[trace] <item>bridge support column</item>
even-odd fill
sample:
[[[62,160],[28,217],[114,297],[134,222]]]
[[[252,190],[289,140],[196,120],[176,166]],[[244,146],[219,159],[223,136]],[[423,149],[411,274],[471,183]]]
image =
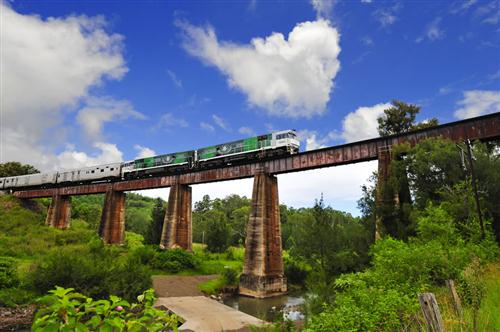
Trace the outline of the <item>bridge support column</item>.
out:
[[[190,186],[177,183],[171,187],[168,201],[168,205],[164,220],[160,244],[160,249],[169,249],[179,247],[192,252],[192,211],[191,207],[192,199],[192,190]]]
[[[125,199],[126,195],[125,192],[116,191],[112,189],[106,190],[106,192],[99,230],[99,235],[106,244],[123,244],[125,235]]]
[[[254,180],[252,199],[252,205],[246,233],[245,254],[244,268],[240,280],[239,292],[243,295],[260,298],[270,297],[284,293],[287,289],[286,279],[284,273],[281,238],[280,221],[277,178],[262,171],[256,174]]]
[[[49,206],[46,219],[45,224],[51,227],[62,229],[69,228],[69,224],[71,213],[71,196],[56,195],[52,196],[52,200]]]

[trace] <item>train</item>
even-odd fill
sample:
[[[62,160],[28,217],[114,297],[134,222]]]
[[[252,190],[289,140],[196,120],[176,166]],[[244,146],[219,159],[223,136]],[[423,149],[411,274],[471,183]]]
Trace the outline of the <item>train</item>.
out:
[[[114,163],[57,172],[49,172],[0,178],[0,190],[11,190],[20,188],[39,187],[51,187],[59,185],[75,185],[89,183],[109,182],[150,177],[178,173],[189,170],[201,170],[247,162],[250,160],[268,158],[289,154],[299,153],[300,143],[295,130],[285,130],[239,140],[189,151],[179,152],[138,159],[121,163]]]

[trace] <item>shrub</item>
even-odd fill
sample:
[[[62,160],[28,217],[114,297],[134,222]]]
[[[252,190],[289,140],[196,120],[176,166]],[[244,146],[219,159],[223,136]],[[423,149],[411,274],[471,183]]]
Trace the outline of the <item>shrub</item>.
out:
[[[152,263],[154,259],[158,252],[155,246],[147,245],[145,246],[137,247],[133,250],[131,254],[132,256],[137,258],[141,263],[142,264],[153,266]]]
[[[21,305],[32,303],[38,296],[34,292],[21,288],[16,287],[12,288],[0,289],[0,307],[4,306],[7,307],[15,307]]]
[[[297,285],[304,285],[308,274],[305,264],[301,264],[295,260],[289,258],[285,258],[284,263],[284,270],[287,281],[289,283]]]
[[[178,248],[177,249],[173,249],[162,251],[156,254],[152,262],[152,267],[174,273],[187,269],[193,269],[197,267],[197,263],[194,255],[182,249]]]
[[[144,236],[141,235],[133,232],[128,232],[127,230],[125,240],[125,247],[128,249],[133,250],[137,248],[145,246],[144,245]]]
[[[238,272],[234,269],[228,266],[225,266],[224,270],[222,272],[222,277],[223,277],[226,284],[229,285],[234,285],[238,284]]]
[[[132,299],[151,286],[151,271],[137,259],[120,255],[122,249],[113,247],[105,247],[100,243],[95,242],[78,250],[70,248],[62,248],[48,253],[30,274],[33,286],[38,290],[44,293],[57,286],[74,288],[85,295],[93,297],[105,297],[112,293],[128,299]]]
[[[137,303],[132,304],[114,295],[109,296],[109,300],[101,300],[95,301],[81,294],[73,292],[72,288],[66,289],[56,286],[56,290],[50,290],[49,295],[43,297],[40,302],[43,306],[36,314],[32,328],[34,332],[41,331],[164,331],[177,330],[177,317],[173,315],[169,316],[167,312],[153,308],[154,292],[151,288],[137,297]]]
[[[9,257],[0,257],[0,289],[14,287],[19,284],[19,280],[17,274],[17,265],[15,260]]]

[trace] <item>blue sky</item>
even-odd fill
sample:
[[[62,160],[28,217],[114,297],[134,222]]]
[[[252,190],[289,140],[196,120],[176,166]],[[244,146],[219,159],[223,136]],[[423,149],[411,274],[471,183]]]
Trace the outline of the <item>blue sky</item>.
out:
[[[296,128],[301,135],[304,150],[376,136],[376,119],[393,98],[421,105],[420,121],[436,116],[443,123],[500,110],[500,1],[252,1],[88,1],[14,1],[1,3],[2,29],[2,82],[0,161],[17,160],[31,163],[44,170],[75,167],[118,160],[129,160],[138,156],[186,150],[280,129]],[[308,180],[302,175],[280,176],[280,195],[287,204],[308,207],[322,191],[331,206],[355,213],[359,187],[376,167],[376,162],[310,173]],[[204,186],[198,193],[247,193],[251,181]]]

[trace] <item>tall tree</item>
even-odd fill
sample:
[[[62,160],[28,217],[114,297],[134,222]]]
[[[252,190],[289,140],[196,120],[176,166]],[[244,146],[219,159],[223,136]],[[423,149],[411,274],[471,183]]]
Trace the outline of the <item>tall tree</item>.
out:
[[[9,162],[5,163],[0,163],[0,177],[18,176],[20,175],[33,174],[41,172],[33,166],[28,164],[22,164],[18,162]]]
[[[390,103],[393,105],[384,111],[384,115],[378,118],[378,129],[380,136],[389,136],[389,135],[405,133],[414,130],[426,128],[438,125],[438,121],[435,117],[415,124],[416,116],[422,108],[414,104],[409,104],[398,100],[394,100]]]
[[[159,244],[160,242],[163,225],[165,215],[166,211],[165,204],[161,198],[157,198],[154,206],[152,212],[152,220],[150,224],[148,233],[146,238],[146,242],[150,244]]]

